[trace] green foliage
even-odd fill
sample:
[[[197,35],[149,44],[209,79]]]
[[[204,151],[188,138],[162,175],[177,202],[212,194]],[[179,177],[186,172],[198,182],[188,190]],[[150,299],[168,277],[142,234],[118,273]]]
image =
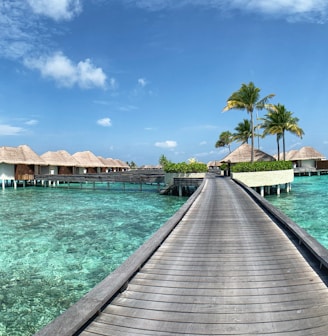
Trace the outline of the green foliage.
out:
[[[221,133],[218,140],[217,141],[215,145],[216,148],[221,147],[228,147],[230,153],[230,144],[234,141],[233,136],[233,134],[229,131],[225,131]]]
[[[137,164],[133,161],[129,162],[131,163],[127,162],[127,163],[131,169],[135,169],[138,168]]]
[[[159,159],[159,163],[162,167],[166,166],[164,165],[167,164],[169,161],[164,154],[162,154]]]
[[[237,163],[236,165],[232,165],[231,168],[231,172],[251,172],[264,171],[268,171],[285,170],[292,169],[292,162],[288,161],[263,161],[259,162],[251,162]]]
[[[184,162],[178,163],[173,163],[169,161],[167,161],[164,165],[163,167],[165,172],[168,173],[197,173],[206,172],[208,171],[207,166],[206,164],[198,162],[192,162],[188,163]]]
[[[228,164],[226,163],[222,163],[220,167],[220,170],[224,171],[224,170],[228,169]]]

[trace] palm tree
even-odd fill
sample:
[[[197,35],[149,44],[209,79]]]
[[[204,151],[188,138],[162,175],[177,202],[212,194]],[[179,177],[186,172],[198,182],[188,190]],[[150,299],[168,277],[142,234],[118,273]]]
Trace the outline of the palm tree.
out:
[[[238,142],[241,142],[242,144],[247,143],[248,145],[248,141],[252,136],[252,131],[250,122],[248,119],[244,119],[243,122],[238,123],[237,127],[235,129],[236,133],[233,134],[233,139]]]
[[[225,131],[221,133],[218,140],[217,141],[215,145],[216,148],[221,147],[228,147],[229,151],[230,154],[231,152],[230,145],[233,141],[233,136],[231,132],[229,131]]]
[[[254,162],[254,130],[253,113],[254,109],[262,110],[264,108],[268,108],[270,105],[267,104],[267,102],[270,98],[274,97],[274,94],[270,94],[260,100],[260,88],[255,87],[254,83],[250,82],[248,85],[242,84],[241,88],[230,96],[227,101],[227,105],[224,107],[223,112],[233,109],[246,110],[250,115],[250,121],[252,134],[251,139],[251,162]]]
[[[276,135],[277,139],[278,159],[279,161],[280,157],[280,149],[279,142],[281,138],[283,142],[283,160],[285,161],[286,157],[285,142],[285,132],[288,131],[297,136],[301,138],[304,134],[304,131],[299,127],[298,123],[299,119],[297,117],[293,117],[293,113],[287,110],[284,105],[279,104],[275,105],[272,105],[265,117],[260,119],[264,121],[263,122],[260,127],[264,129],[263,136],[270,135]]]

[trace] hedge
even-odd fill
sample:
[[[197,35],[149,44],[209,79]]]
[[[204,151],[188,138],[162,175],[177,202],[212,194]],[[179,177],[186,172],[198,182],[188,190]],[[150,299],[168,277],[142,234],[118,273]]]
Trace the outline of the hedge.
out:
[[[292,162],[290,161],[264,161],[260,162],[256,162],[250,163],[251,162],[238,163],[234,165],[231,166],[231,172],[236,172],[234,173],[243,172],[249,172],[264,171],[268,171],[285,170],[292,169]]]
[[[164,165],[164,171],[167,173],[198,173],[207,172],[207,165],[203,163],[195,162],[188,163],[184,162],[178,163],[166,162]]]

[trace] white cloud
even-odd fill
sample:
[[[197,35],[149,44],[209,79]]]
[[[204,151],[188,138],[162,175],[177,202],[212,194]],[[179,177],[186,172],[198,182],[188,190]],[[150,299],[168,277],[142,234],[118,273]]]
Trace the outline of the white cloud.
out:
[[[206,152],[198,153],[194,154],[195,157],[201,157],[199,158],[203,157],[207,157],[213,155],[217,155],[217,152],[215,151],[208,151],[210,152]]]
[[[0,136],[9,136],[21,134],[24,130],[23,128],[19,127],[12,126],[4,124],[1,124],[0,127]]]
[[[43,77],[54,79],[60,86],[69,87],[76,85],[84,89],[89,89],[95,87],[105,88],[106,84],[106,76],[101,68],[96,68],[92,63],[90,58],[75,64],[68,58],[60,52],[55,52],[52,56],[35,59],[29,59],[24,62],[26,66],[32,69],[38,69]]]
[[[167,141],[161,142],[156,142],[155,145],[156,147],[165,148],[173,148],[177,147],[177,143],[176,141],[168,140]]]
[[[144,78],[139,78],[138,81],[138,85],[142,87],[145,87],[148,83],[146,79]]]
[[[30,120],[29,120],[24,123],[27,125],[32,126],[38,124],[39,121],[34,119]]]
[[[72,18],[80,13],[82,9],[82,4],[81,6],[80,0],[27,0],[32,9],[34,13],[47,16],[57,21],[62,20],[71,20]]]
[[[119,107],[119,110],[124,112],[128,112],[136,110],[138,110],[138,107],[137,107],[133,105],[125,105],[127,106],[123,106]]]
[[[81,0],[0,0],[0,57],[15,59],[25,58],[29,55],[37,53],[40,55],[48,52],[52,39],[52,35],[61,33],[61,26],[52,24],[47,20],[40,20],[41,15],[49,17],[57,21],[62,20],[69,20],[80,13],[82,9]]]
[[[295,13],[318,12],[327,10],[327,0],[269,0],[271,1],[263,0],[253,0],[249,1],[241,0],[232,0],[232,4],[236,6],[243,5],[249,9],[256,10],[260,10],[267,13],[284,12],[292,14]]]
[[[109,80],[109,84],[111,89],[114,90],[118,88],[118,83],[116,79],[114,78],[110,78]]]
[[[170,0],[125,0],[126,4],[133,5],[149,10],[156,11],[156,10],[181,8],[187,6],[196,6],[214,9],[224,12],[231,10],[235,10],[253,12],[258,12],[268,14],[278,15],[294,21],[300,20],[309,21],[323,22],[327,21],[328,15],[328,4],[327,0],[186,0],[182,1]]]
[[[112,126],[112,123],[110,118],[105,118],[97,120],[97,124],[99,124],[99,125],[104,127],[108,127]]]
[[[206,145],[207,143],[207,141],[201,141],[200,144],[200,146]]]
[[[97,68],[91,63],[90,59],[86,59],[85,61],[81,61],[78,63],[76,68],[77,72],[77,81],[80,87],[84,88],[99,87],[103,87],[104,89],[106,82],[106,76],[101,68]]]

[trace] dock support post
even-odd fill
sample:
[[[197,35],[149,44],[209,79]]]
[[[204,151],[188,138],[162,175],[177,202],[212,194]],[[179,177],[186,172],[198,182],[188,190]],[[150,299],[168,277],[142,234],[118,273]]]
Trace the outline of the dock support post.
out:
[[[183,186],[179,185],[179,197],[182,197],[182,187]]]
[[[280,195],[280,185],[277,185],[277,195]]]
[[[6,180],[2,179],[2,190],[5,190],[5,181]]]
[[[17,180],[15,180],[13,181],[14,185],[14,189],[17,189]]]
[[[260,189],[260,194],[263,198],[264,196],[264,186],[261,186]]]

